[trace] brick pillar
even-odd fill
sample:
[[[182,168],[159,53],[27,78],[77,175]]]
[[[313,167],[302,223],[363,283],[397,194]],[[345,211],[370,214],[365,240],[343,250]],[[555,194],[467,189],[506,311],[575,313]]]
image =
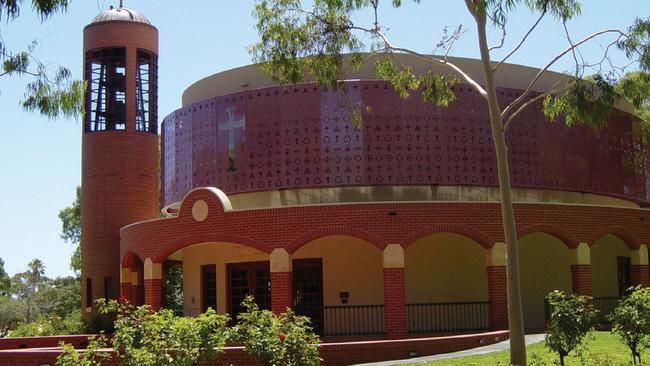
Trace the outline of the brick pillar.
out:
[[[153,263],[151,259],[147,258],[144,263],[144,303],[151,306],[152,310],[158,310],[162,308],[163,302],[163,290],[162,267],[162,263]]]
[[[645,287],[650,287],[650,278],[648,258],[648,250],[646,245],[642,244],[639,249],[631,251],[631,281],[633,285],[641,285]]]
[[[144,283],[145,289],[145,304],[149,305],[153,310],[159,310],[162,308],[163,296],[162,289],[163,291],[163,283],[162,279],[145,279]]]
[[[486,250],[486,267],[488,287],[488,293],[490,305],[489,308],[490,326],[492,330],[499,330],[508,329],[508,320],[507,285],[506,262],[506,248],[504,242],[496,242],[491,248]]]
[[[384,305],[385,319],[385,331],[387,338],[392,339],[406,337],[407,331],[406,296],[405,281],[404,258],[404,250],[402,246],[398,244],[390,244],[384,249],[383,256]]]
[[[592,265],[571,265],[572,285],[574,295],[575,294],[587,296],[592,296],[592,279],[591,281]]]
[[[273,250],[270,256],[271,284],[271,293],[272,311],[277,314],[284,312],[293,305],[292,271],[292,260],[290,254],[284,249],[278,248]]]
[[[592,277],[591,279],[592,268],[590,254],[590,248],[587,243],[583,242],[578,244],[578,248],[572,249],[572,259],[571,268],[573,293],[586,296],[592,296]]]

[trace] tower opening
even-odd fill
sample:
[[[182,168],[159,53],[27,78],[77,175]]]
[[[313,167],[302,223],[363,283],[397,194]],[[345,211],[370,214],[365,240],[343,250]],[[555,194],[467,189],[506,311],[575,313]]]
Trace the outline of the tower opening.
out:
[[[88,83],[86,97],[85,132],[89,132],[109,130],[126,130],[126,53],[125,48],[106,48],[90,51],[86,55],[86,79]]]
[[[144,50],[137,50],[137,57],[136,92],[136,131],[157,133],[157,103],[157,59],[156,55]]]

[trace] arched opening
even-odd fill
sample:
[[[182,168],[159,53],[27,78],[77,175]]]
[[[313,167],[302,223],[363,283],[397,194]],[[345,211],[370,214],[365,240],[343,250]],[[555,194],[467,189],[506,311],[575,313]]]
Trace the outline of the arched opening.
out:
[[[593,242],[590,250],[592,267],[592,293],[594,306],[599,312],[599,319],[605,322],[605,318],[615,307],[618,300],[632,284],[631,279],[631,262],[630,249],[626,243],[620,238],[614,235],[605,235]]]
[[[144,276],[144,265],[142,261],[138,255],[133,255],[131,271],[132,271],[131,286],[131,293],[130,298],[133,303],[133,305],[138,306],[143,305],[145,301]]]
[[[410,332],[443,332],[486,329],[490,328],[487,275],[485,265],[485,249],[475,241],[462,235],[451,233],[436,233],[422,238],[409,245],[405,251],[405,266],[408,327]]]
[[[240,305],[242,300],[249,295],[253,295],[261,308],[270,309],[271,305],[271,292],[269,254],[244,245],[227,242],[206,242],[184,247],[171,255],[167,258],[182,265],[183,315],[196,316],[211,307],[221,314],[230,313],[233,318],[241,311]]]
[[[316,329],[326,335],[343,335],[384,333],[383,296],[383,254],[380,249],[368,242],[354,237],[341,235],[332,235],[313,240],[302,246],[292,254],[293,264],[293,281],[294,303],[296,312],[310,316]]]
[[[571,250],[559,239],[551,235],[544,233],[535,232],[519,238],[519,256],[520,278],[524,324],[526,330],[540,330],[545,328],[545,298],[550,291],[558,290],[568,293],[572,293],[571,261]]]

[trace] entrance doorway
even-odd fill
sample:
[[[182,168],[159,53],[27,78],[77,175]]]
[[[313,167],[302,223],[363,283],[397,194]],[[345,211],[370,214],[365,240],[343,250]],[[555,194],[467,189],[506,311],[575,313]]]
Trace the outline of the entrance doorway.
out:
[[[260,309],[271,310],[271,292],[270,269],[270,262],[266,261],[262,262],[255,262],[228,264],[227,266],[229,289],[229,313],[234,321],[238,314],[245,310],[241,305],[242,301],[249,295],[254,296],[256,302]]]
[[[294,310],[296,314],[310,317],[314,331],[322,334],[323,330],[323,297],[322,274],[322,260],[318,258],[316,259],[299,259],[293,261],[293,298]]]
[[[617,271],[618,287],[619,297],[625,296],[627,290],[631,285],[631,261],[629,257],[623,257],[619,256],[617,259]]]

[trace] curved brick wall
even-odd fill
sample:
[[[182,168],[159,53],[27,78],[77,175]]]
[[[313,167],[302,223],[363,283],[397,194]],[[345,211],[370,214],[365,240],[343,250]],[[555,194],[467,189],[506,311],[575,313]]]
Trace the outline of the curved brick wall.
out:
[[[406,185],[451,185],[496,186],[496,169],[485,101],[475,92],[463,85],[457,89],[458,100],[445,109],[421,103],[417,95],[401,100],[387,83],[380,81],[347,82],[347,96],[308,85],[284,88],[276,87],[240,92],[209,99],[178,110],[166,117],[163,123],[162,172],[162,205],[179,202],[190,189],[201,186],[215,186],[229,194],[292,188],[308,188],[342,186]],[[515,187],[587,192],[620,197],[642,203],[650,201],[648,155],[640,134],[632,125],[630,115],[617,111],[605,130],[595,132],[585,127],[568,128],[559,123],[546,121],[538,105],[528,109],[510,129],[508,138],[512,180]],[[363,112],[363,126],[357,130],[350,122],[349,103],[360,105]],[[517,90],[501,88],[502,100],[516,98]],[[229,159],[229,151],[234,151],[234,159]]]

